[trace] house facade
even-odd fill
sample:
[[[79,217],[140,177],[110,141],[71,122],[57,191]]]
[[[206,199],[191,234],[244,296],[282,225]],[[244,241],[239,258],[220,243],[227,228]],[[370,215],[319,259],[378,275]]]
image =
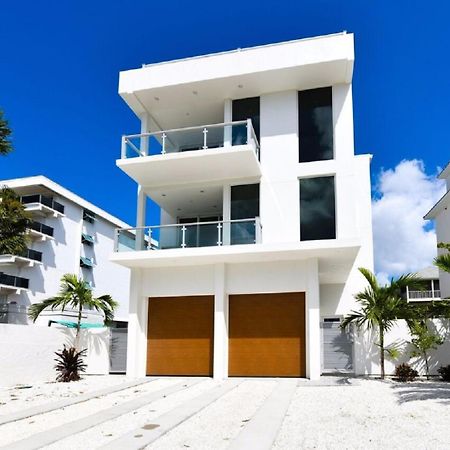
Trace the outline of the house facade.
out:
[[[437,242],[450,243],[450,163],[448,163],[444,170],[439,174],[438,178],[446,181],[446,192],[442,198],[437,203],[425,216],[424,219],[429,220],[434,220],[437,238]],[[446,298],[450,297],[450,274],[439,270],[439,279],[442,298]],[[443,249],[438,249],[438,255],[447,251]]]
[[[110,294],[120,303],[115,316],[116,326],[126,327],[128,319],[128,303],[130,270],[113,264],[109,259],[114,240],[116,227],[126,227],[128,225],[44,176],[22,178],[0,181],[0,186],[8,186],[17,193],[32,219],[28,234],[28,249],[25,255],[0,255],[0,323],[23,324],[31,323],[26,313],[30,305],[56,295],[60,288],[60,278],[67,273],[73,273],[84,279],[95,295]],[[75,321],[77,316],[77,311],[67,310],[63,312],[50,310],[42,313],[35,324],[47,326],[50,321]],[[82,322],[97,323],[104,321],[102,316],[95,311],[83,311]]]
[[[353,34],[342,33],[149,65],[120,73],[119,93],[141,122],[140,133],[122,137],[122,153],[116,164],[138,184],[136,228],[118,230],[112,261],[131,270],[127,373],[131,376],[158,375],[206,375],[221,379],[230,376],[289,376],[317,378],[323,373],[339,370],[354,373],[366,373],[362,348],[353,336],[338,329],[341,317],[356,307],[354,294],[366,285],[357,267],[373,268],[370,173],[370,155],[354,155],[352,81],[354,58]],[[145,224],[148,198],[161,207],[160,223]]]

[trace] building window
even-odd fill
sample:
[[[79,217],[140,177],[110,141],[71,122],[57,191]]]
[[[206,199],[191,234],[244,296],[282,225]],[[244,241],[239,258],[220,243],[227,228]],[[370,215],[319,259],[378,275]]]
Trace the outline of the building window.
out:
[[[333,176],[324,177],[300,179],[300,239],[303,241],[309,240],[332,239],[336,238],[335,199],[335,189]]]
[[[233,100],[232,105],[232,121],[241,121],[251,119],[252,123],[258,142],[260,141],[260,97],[255,97],[251,98]],[[246,125],[233,127],[232,145],[241,145],[247,143],[247,132]]]
[[[333,159],[333,128],[332,105],[332,87],[301,91],[298,94],[299,144],[299,162],[306,162]]]

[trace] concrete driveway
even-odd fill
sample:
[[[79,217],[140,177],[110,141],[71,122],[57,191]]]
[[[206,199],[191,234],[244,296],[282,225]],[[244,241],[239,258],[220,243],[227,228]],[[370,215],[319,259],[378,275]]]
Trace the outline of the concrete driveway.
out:
[[[83,382],[64,385],[52,383],[33,386],[26,389],[9,389],[0,391],[0,447],[11,449],[141,449],[234,449],[387,448],[449,448],[450,437],[450,384],[435,382],[421,382],[406,384],[340,377],[325,377],[317,382],[293,379],[232,379],[222,382],[204,378],[149,378],[138,380],[128,380],[123,377],[98,377],[87,377]]]

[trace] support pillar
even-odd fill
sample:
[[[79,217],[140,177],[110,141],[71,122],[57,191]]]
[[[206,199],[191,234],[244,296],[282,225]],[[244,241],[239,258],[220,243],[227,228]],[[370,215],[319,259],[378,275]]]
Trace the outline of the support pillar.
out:
[[[306,312],[306,376],[312,380],[316,380],[320,378],[321,372],[321,341],[320,318],[320,303],[319,284],[318,259],[310,259],[306,263],[307,271]]]
[[[228,378],[228,298],[225,286],[226,268],[225,264],[216,264],[214,270],[215,285],[214,300],[214,345],[213,368],[213,375],[214,379],[221,380]]]

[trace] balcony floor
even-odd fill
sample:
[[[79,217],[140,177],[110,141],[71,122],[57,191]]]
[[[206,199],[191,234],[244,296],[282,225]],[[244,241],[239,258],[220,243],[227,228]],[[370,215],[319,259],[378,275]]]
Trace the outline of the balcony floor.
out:
[[[116,165],[140,185],[148,188],[169,185],[173,186],[183,184],[209,182],[231,179],[261,177],[260,165],[253,147],[249,145],[234,146],[175,153],[171,153],[117,160]]]

